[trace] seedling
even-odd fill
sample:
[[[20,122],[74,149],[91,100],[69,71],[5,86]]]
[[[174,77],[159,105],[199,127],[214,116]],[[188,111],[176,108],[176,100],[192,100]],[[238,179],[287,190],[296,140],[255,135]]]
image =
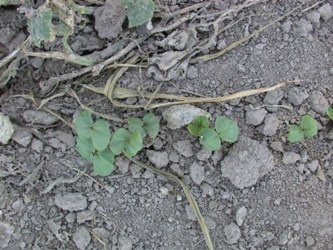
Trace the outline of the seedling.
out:
[[[233,121],[224,116],[218,117],[215,121],[215,128],[210,128],[210,124],[208,118],[204,116],[197,116],[193,121],[193,122],[188,125],[188,129],[191,134],[200,138],[199,140],[202,145],[209,150],[218,150],[221,146],[221,141],[232,142],[236,142],[238,137],[239,131],[237,124]]]
[[[128,19],[130,28],[139,26],[149,21],[153,16],[156,7],[153,1],[151,0],[122,0],[123,3],[126,9]]]
[[[333,107],[328,107],[326,111],[327,116],[333,121]]]
[[[294,124],[290,125],[288,135],[288,140],[290,143],[294,143],[303,141],[305,138],[309,138],[313,137],[318,134],[317,133],[317,123],[315,119],[310,115],[306,115],[302,117],[301,121],[300,126]]]
[[[111,174],[114,169],[114,162],[115,156],[125,153],[127,156],[132,157],[136,155],[143,147],[143,139],[147,134],[152,138],[156,137],[159,131],[159,121],[153,114],[149,113],[144,116],[143,119],[135,118],[129,118],[129,131],[123,128],[116,129],[112,136],[111,135],[109,123],[105,120],[99,119],[94,122],[90,113],[86,111],[82,111],[76,119],[75,124],[76,131],[78,135],[77,142],[77,150],[83,158],[93,163],[93,171],[96,175],[105,176]]]

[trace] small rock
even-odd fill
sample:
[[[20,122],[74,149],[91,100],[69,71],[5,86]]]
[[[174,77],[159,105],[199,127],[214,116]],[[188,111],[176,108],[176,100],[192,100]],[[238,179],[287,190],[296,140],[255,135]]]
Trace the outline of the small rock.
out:
[[[273,150],[280,152],[284,152],[283,146],[281,142],[279,141],[275,141],[270,144],[272,145],[270,145]]]
[[[192,79],[194,79],[198,77],[198,69],[196,67],[192,66],[190,66],[189,68],[188,66],[187,73],[187,78]]]
[[[292,23],[290,20],[288,20],[282,24],[282,30],[287,33],[289,33],[291,29]]]
[[[333,17],[333,10],[332,6],[328,3],[324,5],[319,8],[318,7],[318,11],[322,19],[326,21]]]
[[[31,148],[35,151],[39,153],[41,153],[43,150],[44,146],[43,142],[37,139],[33,138],[31,144]]]
[[[121,157],[117,157],[115,163],[115,164],[118,168],[119,171],[123,174],[127,173],[129,170],[130,162],[127,158]]]
[[[19,130],[15,131],[12,137],[13,140],[19,144],[24,147],[27,147],[30,143],[33,137],[32,133],[28,131],[22,130]]]
[[[175,163],[174,163],[172,164],[171,164],[170,168],[173,173],[180,177],[183,177],[184,176],[184,172],[181,168],[179,164]]]
[[[169,108],[162,113],[163,117],[167,122],[167,126],[171,129],[178,129],[192,122],[195,117],[200,116],[205,116],[210,119],[210,114],[204,110],[191,105],[176,105],[178,106],[173,106]]]
[[[310,169],[311,172],[315,172],[317,169],[319,165],[319,161],[317,160],[313,160],[313,161],[309,163],[306,165],[308,169]]]
[[[73,240],[76,246],[81,250],[86,249],[86,247],[90,244],[91,238],[90,234],[87,228],[82,226],[80,227],[78,227],[73,235]]]
[[[222,176],[229,179],[236,187],[242,189],[245,187],[249,187],[257,183],[258,179],[266,175],[269,171],[273,169],[274,165],[273,157],[271,153],[267,147],[263,145],[256,141],[242,135],[239,139],[230,150],[228,154],[221,163]]]
[[[244,206],[243,206],[239,208],[236,213],[236,221],[238,226],[242,226],[245,219],[247,215],[247,208]]]
[[[80,193],[66,193],[62,194],[58,193],[55,197],[55,204],[60,208],[64,210],[73,211],[78,211],[83,210],[87,208],[87,198]]]
[[[194,221],[196,221],[197,220],[195,215],[190,205],[186,205],[185,208],[186,213],[189,220]]]
[[[314,245],[315,241],[315,239],[311,236],[307,236],[306,239],[306,245],[309,247]]]
[[[213,230],[216,228],[216,223],[212,218],[208,217],[206,218],[205,219],[206,224],[208,228],[208,229]]]
[[[0,247],[4,249],[5,248],[7,247],[9,242],[10,242],[11,238],[11,236],[14,232],[15,228],[8,223],[4,222],[0,222]]]
[[[206,161],[206,160],[211,158],[212,154],[212,151],[210,150],[208,150],[204,148],[199,151],[198,152],[196,155],[197,159],[201,161]]]
[[[77,223],[79,223],[80,224],[93,219],[94,217],[94,212],[91,210],[83,210],[85,211],[78,212],[77,215]]]
[[[299,33],[302,37],[304,37],[308,36],[309,32],[311,32],[313,28],[311,22],[306,20],[304,18],[300,19],[297,23],[296,21],[296,26],[295,31]]]
[[[142,178],[147,179],[154,178],[154,173],[148,170],[147,170],[142,174]]]
[[[201,186],[202,190],[202,197],[208,197],[206,196],[214,197],[214,191],[213,187],[206,183],[205,183]]]
[[[273,240],[274,236],[274,233],[273,233],[269,231],[264,231],[260,233],[261,237],[262,235],[263,241],[269,241]]]
[[[179,141],[174,143],[173,146],[176,151],[182,155],[186,157],[190,157],[193,156],[192,144],[191,141],[187,140],[182,140],[184,141]]]
[[[280,250],[280,247],[276,245],[272,246],[266,249],[269,250]]]
[[[283,163],[287,165],[288,164],[292,164],[296,163],[296,162],[301,160],[301,156],[299,154],[292,152],[285,152],[283,155],[283,160],[282,158]]]
[[[318,29],[320,26],[320,15],[317,11],[313,11],[311,12],[306,15],[309,21],[311,21]]]
[[[327,100],[321,92],[317,91],[312,91],[309,98],[310,104],[312,109],[322,115],[325,115],[326,113],[327,107],[328,109],[329,104]]]
[[[261,133],[267,136],[272,136],[276,134],[279,124],[279,120],[275,114],[268,114],[265,118],[263,128],[262,126]]]
[[[69,133],[61,131],[57,131],[52,135],[58,139],[68,147],[66,148],[73,148],[75,145],[75,139],[72,133]]]
[[[278,239],[278,244],[280,245],[284,245],[288,243],[288,238],[289,230],[284,230],[281,234]]]
[[[0,143],[5,144],[7,144],[9,140],[12,136],[14,132],[14,128],[13,125],[10,120],[9,117],[5,116],[0,112]]]
[[[246,116],[246,124],[250,125],[254,125],[255,126],[259,125],[264,121],[265,117],[268,112],[264,109],[254,109],[256,110],[251,110],[247,111]]]
[[[169,192],[169,189],[166,187],[161,187],[160,190],[162,196],[167,196]]]
[[[282,199],[280,197],[278,198],[274,201],[274,204],[278,206],[281,204]]]
[[[146,155],[150,162],[157,168],[162,168],[168,165],[169,161],[168,153],[167,152],[163,152],[151,150],[147,150],[146,153]]]
[[[288,93],[288,101],[292,104],[297,106],[302,104],[309,96],[309,95],[306,90],[302,90],[298,88],[292,88]]]
[[[241,236],[241,232],[239,228],[235,223],[232,223],[224,227],[224,233],[227,239],[227,243],[230,244],[236,244],[240,238]]]
[[[131,250],[132,248],[132,241],[129,237],[123,236],[122,236],[119,238],[120,248],[119,250]]]
[[[38,57],[34,57],[36,58],[32,58],[31,61],[31,65],[36,69],[38,69],[43,66],[43,59]]]
[[[264,104],[272,105],[276,105],[282,100],[283,96],[283,91],[280,89],[278,89],[267,93],[265,97],[263,103],[264,101]]]
[[[46,112],[37,110],[28,110],[23,113],[23,117],[26,122],[34,124],[40,124],[42,125],[49,126],[53,124],[59,120],[58,118]]]
[[[205,178],[205,172],[204,167],[195,162],[189,168],[191,179],[198,185],[200,185]]]

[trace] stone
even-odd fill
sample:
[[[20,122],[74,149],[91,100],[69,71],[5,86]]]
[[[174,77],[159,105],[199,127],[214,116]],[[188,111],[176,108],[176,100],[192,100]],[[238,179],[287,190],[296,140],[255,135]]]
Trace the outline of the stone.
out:
[[[85,227],[82,226],[77,228],[73,235],[73,240],[77,248],[81,250],[86,249],[89,244],[90,244],[91,238],[89,231],[86,227]]]
[[[241,236],[241,232],[239,228],[235,223],[232,223],[224,227],[224,233],[227,239],[227,243],[230,244],[236,244],[240,238]]]
[[[181,169],[180,165],[176,163],[174,163],[170,165],[170,168],[173,173],[180,177],[183,177],[184,176],[184,172],[183,169]]]
[[[229,179],[236,187],[241,189],[252,186],[257,183],[258,179],[264,176],[273,169],[274,165],[273,156],[268,148],[257,141],[244,136],[241,136],[238,141],[230,150],[227,156],[222,160],[221,165],[222,176]]]
[[[95,21],[95,28],[98,32],[98,36],[103,39],[106,38],[111,40],[118,37],[118,36],[122,31],[122,25],[126,18],[126,12],[121,0],[106,0],[104,5],[95,9],[94,13]]]
[[[213,197],[214,197],[214,191],[213,187],[206,183],[205,183],[201,186],[202,190],[202,197],[204,197],[204,198],[208,196]]]
[[[296,162],[301,160],[301,156],[299,154],[292,152],[284,152],[282,162],[287,165],[289,164],[293,164],[296,163]]]
[[[35,151],[39,153],[41,153],[43,151],[44,145],[42,141],[37,139],[33,138],[31,144],[31,148]]]
[[[315,172],[317,169],[319,165],[319,161],[318,160],[314,160],[310,162],[311,163],[306,164],[306,166],[311,172]]]
[[[309,96],[308,92],[305,90],[300,89],[295,87],[296,88],[292,88],[288,93],[288,96],[287,96],[289,103],[294,104],[292,105],[298,106],[302,104]]]
[[[118,156],[116,159],[115,164],[120,172],[120,173],[124,174],[128,172],[129,170],[130,162],[131,161],[126,158],[121,156]]]
[[[189,220],[194,221],[198,220],[197,219],[191,206],[190,205],[186,205],[185,208],[186,213]]]
[[[327,108],[329,107],[329,103],[322,93],[323,92],[316,91],[314,91],[310,93],[310,95],[309,99],[310,103],[312,109],[322,115],[325,115],[326,113]]]
[[[273,141],[270,146],[271,146],[272,149],[279,152],[284,152],[284,151],[283,147],[282,142],[278,141]]]
[[[14,233],[15,229],[13,226],[8,223],[1,221],[0,224],[0,247],[3,249],[7,247],[11,239],[12,234]]]
[[[79,211],[83,210],[87,208],[87,198],[80,193],[76,192],[77,193],[57,193],[55,197],[55,204],[60,208],[64,210],[71,211]]]
[[[267,93],[265,97],[263,103],[264,101],[264,104],[272,105],[276,105],[282,100],[283,96],[283,91],[280,89],[278,89]]]
[[[12,140],[13,140],[19,144],[24,147],[27,147],[30,143],[33,137],[32,133],[30,131],[22,130],[16,130],[12,136]]]
[[[280,235],[278,238],[278,244],[280,245],[284,245],[288,243],[288,238],[289,230],[284,230]]]
[[[314,245],[315,241],[315,239],[313,237],[308,235],[305,240],[306,240],[306,243],[307,247],[310,247]]]
[[[324,21],[327,21],[333,17],[333,9],[331,5],[332,4],[327,3],[326,4],[322,6],[319,9],[318,7],[318,11],[321,17]]]
[[[238,210],[237,208],[236,215],[236,221],[238,226],[242,226],[245,219],[247,215],[248,210],[247,209],[245,206],[240,207]]]
[[[10,139],[12,136],[14,132],[14,128],[13,125],[10,120],[8,116],[4,116],[0,111],[0,143],[5,144],[7,144]]]
[[[168,165],[170,160],[169,159],[168,154],[167,152],[163,152],[151,150],[147,150],[146,153],[146,155],[150,162],[157,168],[162,168]]]
[[[282,25],[282,30],[287,33],[289,33],[291,30],[292,22],[289,20],[285,21]]]
[[[254,125],[255,126],[259,125],[264,121],[265,117],[268,112],[264,109],[256,109],[252,110],[247,111],[246,116],[246,124],[250,125]]]
[[[23,117],[26,122],[33,124],[39,124],[47,126],[49,126],[53,124],[59,120],[58,118],[46,112],[38,110],[28,110],[23,113]]]
[[[311,21],[318,29],[320,26],[320,15],[317,11],[313,11],[311,12],[306,15],[309,21]]]
[[[272,136],[276,134],[279,124],[279,120],[275,114],[269,114],[265,117],[264,124],[261,129],[261,133],[265,135],[266,136]]]
[[[211,158],[212,156],[212,151],[210,150],[208,150],[204,148],[202,148],[196,155],[197,159],[201,161],[205,161]]]
[[[197,68],[193,66],[189,66],[187,70],[187,78],[192,79],[193,79],[197,78],[199,74],[198,75],[198,70]]]
[[[195,117],[200,116],[205,116],[210,119],[210,114],[204,110],[196,107],[192,105],[176,105],[178,106],[173,106],[164,111],[162,115],[165,121],[166,119],[167,123],[167,127],[171,129],[178,129],[192,122]]]
[[[77,223],[79,223],[80,224],[93,219],[94,217],[94,212],[90,210],[84,210],[82,211],[77,213]]]
[[[311,22],[303,18],[301,19],[297,22],[296,23],[295,31],[298,33],[299,33],[300,36],[304,37],[308,36],[309,32],[311,32],[313,29]]]
[[[119,239],[120,246],[119,250],[132,250],[132,241],[129,237],[123,236],[122,235]]]
[[[181,141],[175,142],[173,145],[174,148],[177,152],[186,157],[190,157],[193,156],[192,144],[191,141],[187,140],[183,140]]]
[[[189,167],[190,175],[190,176],[194,183],[197,183],[195,184],[200,185],[205,178],[205,172],[204,167],[195,162]]]

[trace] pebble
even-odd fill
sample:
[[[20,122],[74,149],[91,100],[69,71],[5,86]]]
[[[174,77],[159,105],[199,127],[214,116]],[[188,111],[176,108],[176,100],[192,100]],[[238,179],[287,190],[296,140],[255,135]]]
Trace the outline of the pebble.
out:
[[[282,25],[282,30],[287,33],[289,33],[291,30],[292,22],[289,20],[285,21]]]
[[[183,177],[184,176],[184,172],[181,168],[179,164],[175,163],[174,163],[172,164],[171,164],[170,168],[173,173],[180,177]]]
[[[326,109],[328,108],[329,104],[327,100],[321,92],[317,91],[312,91],[309,98],[310,104],[312,109],[322,115],[325,115],[326,113]]]
[[[279,120],[275,114],[269,114],[265,117],[264,124],[261,129],[261,133],[267,136],[272,136],[276,134],[279,124]]]
[[[60,208],[64,210],[73,211],[79,211],[83,210],[87,208],[87,198],[80,193],[62,193],[64,194],[57,193],[55,197],[55,204]]]
[[[195,215],[190,205],[186,205],[185,208],[186,213],[189,220],[194,221],[196,221],[197,220]]]
[[[296,106],[301,105],[309,96],[308,92],[306,90],[302,90],[298,88],[294,87],[296,88],[292,88],[288,93],[288,96],[287,96],[289,103],[290,103]]]
[[[306,239],[306,245],[309,247],[313,246],[315,242],[315,239],[311,236],[307,236]]]
[[[278,141],[275,141],[270,144],[272,145],[270,145],[273,150],[280,152],[284,152],[284,151],[283,147],[282,142]]]
[[[5,144],[7,144],[14,132],[14,128],[13,125],[10,120],[9,117],[4,115],[0,112],[0,143]]]
[[[301,156],[299,154],[292,152],[284,152],[283,155],[283,160],[282,158],[283,163],[287,165],[288,164],[292,164],[296,163],[296,162],[301,160]]]
[[[195,162],[189,167],[190,175],[190,176],[194,183],[197,183],[195,184],[200,185],[205,178],[205,172],[204,167]]]
[[[27,147],[30,143],[33,137],[32,133],[28,131],[24,130],[16,130],[12,136],[12,140],[13,140],[19,144],[24,147]]]
[[[311,21],[318,29],[320,26],[320,15],[317,11],[313,11],[311,12],[306,15],[309,21]]]
[[[80,227],[78,227],[73,235],[73,240],[78,249],[82,250],[88,248],[86,247],[90,244],[91,238],[90,234],[87,228],[82,226]]]
[[[214,191],[213,187],[206,183],[205,183],[201,186],[202,192],[202,197],[204,197],[204,198],[208,196],[213,197],[214,197]]]
[[[282,100],[283,96],[283,91],[280,89],[278,89],[267,93],[265,97],[263,103],[264,101],[264,104],[272,105],[276,105]]]
[[[278,239],[278,243],[279,245],[283,245],[287,244],[288,240],[288,238],[289,230],[284,230],[280,235]]]
[[[266,175],[269,171],[273,169],[274,165],[273,156],[268,148],[257,141],[244,136],[241,136],[239,139],[229,151],[228,155],[222,160],[221,165],[222,176],[229,179],[236,187],[241,189],[255,185],[257,183],[258,179]]]
[[[235,223],[232,223],[224,227],[224,233],[227,239],[227,243],[230,244],[236,244],[240,238],[241,236],[241,232],[239,228]]]
[[[192,144],[190,140],[184,140],[176,142],[173,145],[174,148],[177,152],[186,157],[190,157],[193,156]]]
[[[197,159],[201,161],[205,161],[211,158],[212,154],[212,151],[208,150],[204,148],[199,151],[198,152],[196,155]]]
[[[131,239],[129,237],[125,236],[123,236],[119,237],[119,239],[120,246],[119,250],[131,250],[132,248],[132,244],[133,244]]]
[[[236,215],[236,221],[238,226],[242,226],[245,219],[247,215],[248,210],[247,209],[245,206],[240,207],[238,210],[237,208]]]
[[[41,153],[43,151],[44,145],[42,141],[37,139],[33,138],[31,144],[31,148],[35,151],[39,153]]]
[[[160,169],[167,166],[168,165],[170,160],[169,161],[168,153],[166,152],[157,151],[151,150],[147,150],[146,153],[146,155],[149,160],[155,167]]]
[[[320,15],[323,20],[327,21],[331,18],[333,17],[333,9],[331,5],[331,4],[328,3],[324,5],[319,8],[318,7],[318,11]]]
[[[169,192],[169,189],[166,187],[161,187],[160,190],[162,196],[167,196]]]
[[[301,19],[297,22],[296,23],[295,31],[301,35],[303,37],[307,37],[310,31],[311,32],[313,29],[311,22],[303,18]]]
[[[120,173],[125,174],[129,171],[130,162],[127,158],[123,157],[119,156],[121,157],[118,156],[116,159],[115,164],[117,167]]]
[[[166,119],[167,123],[167,127],[171,129],[178,129],[192,122],[195,117],[200,116],[206,116],[209,120],[210,118],[210,114],[206,111],[202,109],[196,107],[192,105],[177,105],[171,107],[164,111],[162,115],[165,121]]]
[[[15,229],[13,226],[8,223],[1,221],[0,222],[0,247],[3,249],[7,247],[11,239],[12,234],[14,233]]]
[[[309,170],[310,169],[311,172],[315,172],[317,169],[319,165],[319,161],[317,160],[313,160],[313,161],[307,164],[306,166]]]
[[[196,67],[192,66],[190,66],[189,68],[188,66],[187,73],[187,78],[192,79],[193,79],[197,78],[199,74],[198,73],[198,69]]]
[[[36,57],[31,59],[31,64],[35,69],[39,69],[41,66],[42,68],[42,66],[44,62],[42,58]]]
[[[264,109],[258,109],[252,110],[247,111],[246,116],[246,124],[250,125],[254,125],[255,126],[259,125],[264,122],[265,117],[268,112]]]
[[[26,122],[34,124],[40,124],[42,125],[49,126],[53,124],[59,120],[58,118],[46,112],[37,110],[28,110],[23,113],[23,117]]]
[[[90,210],[83,210],[85,211],[78,212],[77,215],[77,223],[79,223],[80,224],[93,219],[94,215],[94,212]]]

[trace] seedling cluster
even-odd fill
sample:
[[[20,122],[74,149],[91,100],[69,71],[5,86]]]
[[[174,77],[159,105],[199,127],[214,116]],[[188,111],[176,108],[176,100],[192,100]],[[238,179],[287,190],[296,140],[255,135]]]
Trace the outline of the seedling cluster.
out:
[[[301,122],[299,126],[294,124],[290,125],[288,135],[288,140],[290,143],[294,143],[303,141],[305,138],[309,138],[313,137],[318,134],[317,127],[317,123],[315,119],[311,116],[310,115],[306,115],[302,117]]]
[[[136,118],[129,118],[128,123],[129,130],[122,128],[116,129],[114,133],[111,135],[109,122],[100,118],[94,122],[90,113],[86,111],[82,111],[77,117],[75,123],[76,131],[78,135],[77,140],[77,149],[81,156],[93,164],[93,171],[96,175],[105,176],[109,175],[113,172],[115,156],[125,153],[127,156],[132,157],[136,155],[143,147],[143,138],[147,136],[147,135],[152,138],[156,137],[160,130],[159,121],[156,116],[150,113],[146,114],[142,119]]]
[[[200,138],[199,140],[202,145],[209,150],[218,150],[221,146],[221,141],[232,142],[230,143],[236,142],[239,134],[239,129],[236,123],[225,116],[220,116],[216,118],[214,128],[210,128],[210,123],[207,117],[203,116],[199,116],[194,119],[192,123],[188,125],[188,130],[192,135]]]

